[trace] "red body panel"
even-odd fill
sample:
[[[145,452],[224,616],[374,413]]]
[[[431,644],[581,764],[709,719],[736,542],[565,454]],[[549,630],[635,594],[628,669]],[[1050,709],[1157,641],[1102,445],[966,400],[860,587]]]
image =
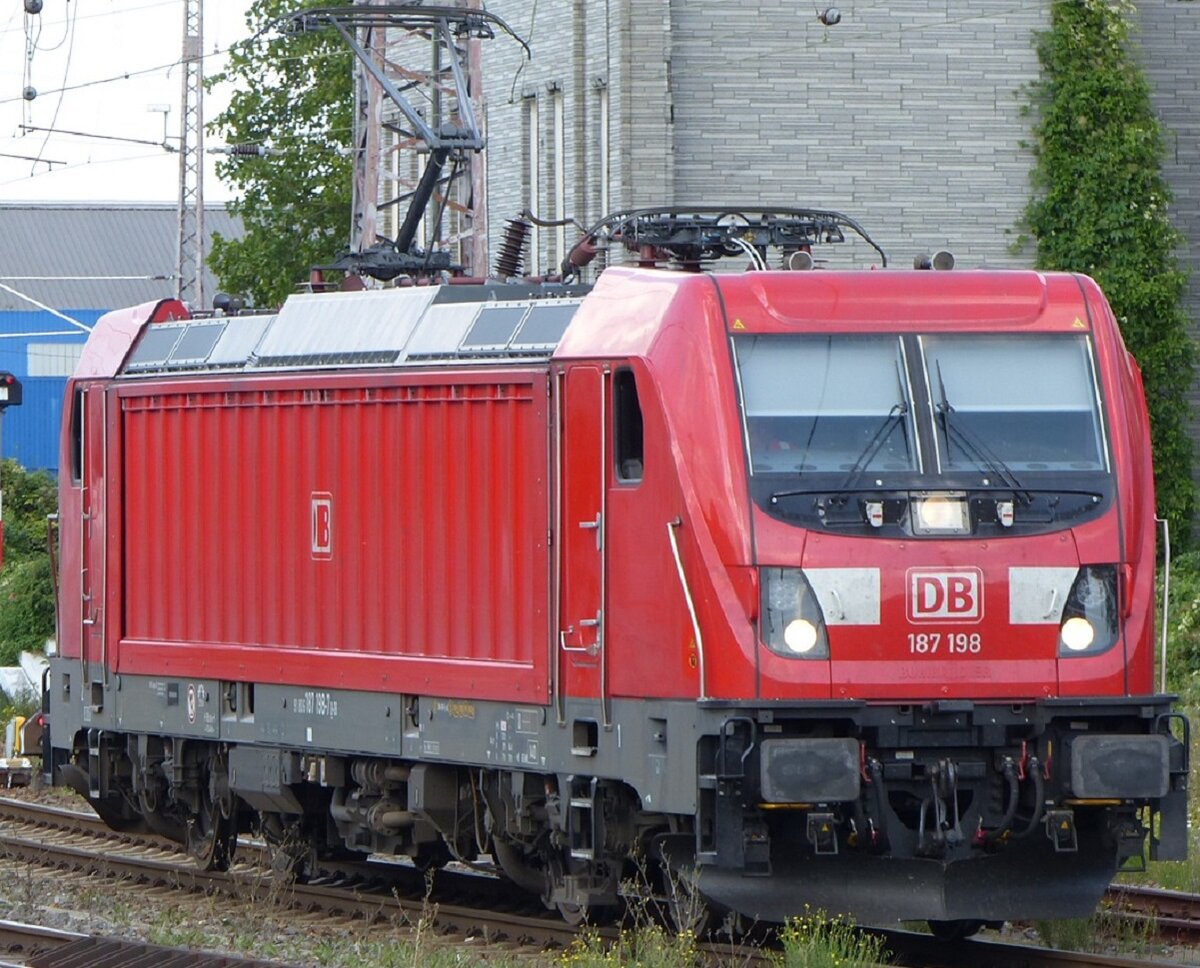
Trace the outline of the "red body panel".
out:
[[[910,700],[947,697],[1021,701],[1054,696],[1142,694],[1152,692],[1154,501],[1146,416],[1138,373],[1101,293],[1084,277],[1011,272],[751,273],[727,277],[612,268],[583,302],[549,364],[180,376],[112,380],[147,319],[175,315],[172,302],[109,315],[97,328],[69,394],[86,388],[85,425],[64,427],[62,467],[79,466],[73,434],[83,435],[83,481],[62,483],[62,535],[61,651],[123,670],[548,703],[554,681],[567,696]],[[872,332],[1088,332],[1094,348],[1117,498],[1103,515],[1079,527],[983,542],[965,536],[905,541],[842,537],[774,519],[754,505],[731,339],[740,333]],[[832,622],[829,660],[801,661],[769,652],[759,637],[760,567],[879,570],[879,617],[871,626]],[[1010,569],[1074,569],[1087,564],[1116,564],[1122,577],[1123,635],[1116,648],[1092,657],[1060,659],[1054,622],[1011,624]],[[911,570],[971,570],[981,581],[983,611],[967,631],[981,636],[979,652],[916,654],[909,636],[967,627],[912,619]],[[634,373],[644,425],[644,477],[625,482],[615,470],[613,373],[625,367]]]
[[[128,384],[120,393],[120,449],[112,458],[124,470],[124,606],[120,670],[132,672],[170,671],[179,674],[546,701],[548,622],[546,379],[544,372],[493,374],[322,376],[315,390],[313,378],[253,379],[236,384]]]

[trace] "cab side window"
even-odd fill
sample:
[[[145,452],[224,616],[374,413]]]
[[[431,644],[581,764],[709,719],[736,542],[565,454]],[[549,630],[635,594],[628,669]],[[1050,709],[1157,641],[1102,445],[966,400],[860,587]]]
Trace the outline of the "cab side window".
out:
[[[70,418],[71,450],[71,465],[70,470],[72,483],[77,484],[82,483],[83,461],[83,416],[84,394],[82,389],[76,389],[72,399]]]
[[[643,419],[633,371],[627,368],[616,370],[613,387],[614,411],[614,451],[617,481],[624,483],[636,483],[642,480],[644,473]]]

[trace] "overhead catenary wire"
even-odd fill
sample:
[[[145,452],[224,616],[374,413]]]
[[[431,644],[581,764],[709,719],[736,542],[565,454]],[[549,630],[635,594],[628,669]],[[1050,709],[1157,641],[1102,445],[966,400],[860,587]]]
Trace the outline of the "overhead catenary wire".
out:
[[[75,329],[69,330],[39,331],[22,333],[8,332],[0,333],[0,340],[6,339],[31,338],[58,336],[79,336],[79,331]],[[54,358],[52,354],[41,353],[31,350],[28,356],[34,358],[44,358],[49,359]]]
[[[73,130],[22,124],[21,130],[31,132],[45,132],[49,134],[56,134],[102,140],[118,141],[128,143],[167,147],[171,151],[165,140],[159,141],[88,132],[82,132]]]
[[[159,7],[176,6],[179,0],[158,0],[158,2],[143,4],[139,6],[113,9],[78,15],[78,20],[88,20],[129,14]],[[14,14],[0,30],[0,36],[9,33],[14,33],[23,28],[11,26],[20,10],[15,10]],[[43,17],[43,21],[46,25],[53,26],[67,23],[68,17],[61,20],[50,20]],[[14,4],[15,9],[20,5]]]
[[[74,318],[7,284],[0,282],[1,289],[71,324],[81,330],[90,333],[93,327]]]
[[[182,59],[134,71],[128,71],[121,74],[67,86],[42,92],[44,94],[51,94],[82,90],[105,84],[113,83],[151,74],[171,70],[182,65]],[[0,105],[12,103],[23,100],[23,95],[6,98],[0,98]],[[217,50],[201,56],[207,57],[222,56],[228,53],[230,48],[222,50]]]
[[[53,166],[55,165],[64,166],[68,164],[67,162],[40,158],[34,156],[0,152],[0,157],[6,158],[10,158],[18,160],[37,161],[48,166]]]
[[[0,276],[0,280],[6,280],[11,282],[46,281],[156,281],[173,279],[174,275],[170,273],[149,275],[145,274],[135,275],[6,275]]]
[[[79,5],[77,1],[72,8],[66,29],[67,48],[66,57],[63,69],[63,83],[62,88],[59,92],[50,126],[53,130],[61,111],[74,50],[75,34],[75,17]],[[37,160],[33,162],[34,166],[39,163],[49,142],[50,134],[47,132],[37,152]]]
[[[132,81],[171,72],[183,66],[182,58],[116,74],[72,82],[72,73],[78,74],[79,57],[72,66],[69,61],[63,71],[62,83],[56,88],[38,90],[38,97],[58,95],[54,121],[48,126],[29,124],[30,100],[22,94],[0,98],[0,106],[21,102],[25,109],[26,135],[35,130],[45,135],[36,151],[0,151],[0,158],[32,163],[31,168],[24,176],[7,179],[0,184],[13,185],[31,178],[43,178],[47,175],[77,171],[89,165],[147,160],[151,156],[139,155],[108,159],[103,153],[72,161],[46,158],[45,154],[54,134],[65,134],[74,138],[94,140],[98,143],[123,140],[129,143],[153,145],[174,151],[174,140],[166,135],[162,141],[134,138],[103,130],[87,132],[57,127],[58,110],[64,107],[64,93],[98,89],[124,81]],[[64,41],[74,42],[72,31],[78,29],[78,22],[100,16],[110,16],[158,7],[173,6],[178,0],[166,0],[160,3],[148,3],[98,14],[89,14],[82,3],[66,0],[68,15],[60,21],[26,15],[30,30],[41,30],[43,25],[65,24]],[[241,49],[257,48],[277,41],[261,32],[222,46],[215,46],[199,54],[199,58],[210,65],[211,76],[226,69],[230,55]],[[262,151],[252,148],[253,142],[245,140],[230,150],[218,149],[213,154],[231,154],[230,162],[255,154],[261,156],[280,153],[278,145],[271,144],[272,139],[264,139]],[[302,134],[292,131],[278,133],[283,142],[338,138],[341,132],[325,130]],[[322,51],[278,58],[279,63],[311,61],[314,56],[325,59],[343,56],[338,51]],[[20,23],[20,3],[7,20],[0,20],[0,37],[26,27]],[[0,149],[17,147],[16,136],[0,137]],[[42,40],[38,40],[28,51],[49,49]],[[63,45],[55,36],[55,47]],[[74,99],[66,99],[66,105],[70,105]],[[31,42],[36,39],[26,31]]]
[[[56,163],[61,166],[56,170],[43,172],[39,174],[28,174],[1,182],[0,186],[8,185],[26,182],[33,178],[42,178],[52,174],[61,174],[92,165],[102,165],[121,164],[161,157],[160,153],[125,156],[118,158],[94,160],[90,159],[84,162],[72,163]]]
[[[87,89],[93,87],[127,80],[159,72],[169,72],[183,65],[184,61],[180,58],[173,61],[75,84],[39,92],[42,95],[46,95]],[[215,47],[209,51],[199,55],[201,60],[224,57],[243,47],[247,47],[258,41],[261,37],[257,36],[232,43],[225,47]],[[341,55],[333,51],[324,53],[308,54],[301,56],[279,58],[279,64],[291,61],[311,60],[315,58],[333,58]],[[25,100],[22,94],[0,99],[0,106]]]

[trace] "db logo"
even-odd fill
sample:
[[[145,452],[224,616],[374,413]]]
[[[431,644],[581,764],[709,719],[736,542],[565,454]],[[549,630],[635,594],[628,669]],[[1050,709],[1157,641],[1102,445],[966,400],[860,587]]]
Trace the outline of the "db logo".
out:
[[[982,574],[979,569],[968,568],[950,571],[930,569],[911,569],[907,572],[908,586],[908,616],[911,622],[923,621],[980,622],[983,613],[982,590]]]
[[[332,556],[332,495],[327,492],[312,492],[311,504],[312,558],[318,560],[329,560]]]

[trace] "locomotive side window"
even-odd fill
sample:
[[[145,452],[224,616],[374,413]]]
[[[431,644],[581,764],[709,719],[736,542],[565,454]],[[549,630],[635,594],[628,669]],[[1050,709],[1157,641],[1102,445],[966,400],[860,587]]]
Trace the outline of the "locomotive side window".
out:
[[[78,484],[82,482],[83,446],[83,411],[84,397],[82,389],[76,389],[72,401],[70,417],[71,451],[71,483]]]
[[[614,413],[614,452],[617,480],[623,482],[640,482],[644,473],[643,419],[633,371],[629,369],[622,369],[615,372],[613,387]]]
[[[1014,471],[1105,471],[1106,459],[1088,342],[1084,336],[1024,335],[944,335],[921,337],[935,419],[935,435],[940,469],[945,472],[978,470],[999,462]]]
[[[903,346],[899,338],[849,335],[796,336],[740,336],[735,343],[753,474],[772,473],[913,471],[918,464]]]

